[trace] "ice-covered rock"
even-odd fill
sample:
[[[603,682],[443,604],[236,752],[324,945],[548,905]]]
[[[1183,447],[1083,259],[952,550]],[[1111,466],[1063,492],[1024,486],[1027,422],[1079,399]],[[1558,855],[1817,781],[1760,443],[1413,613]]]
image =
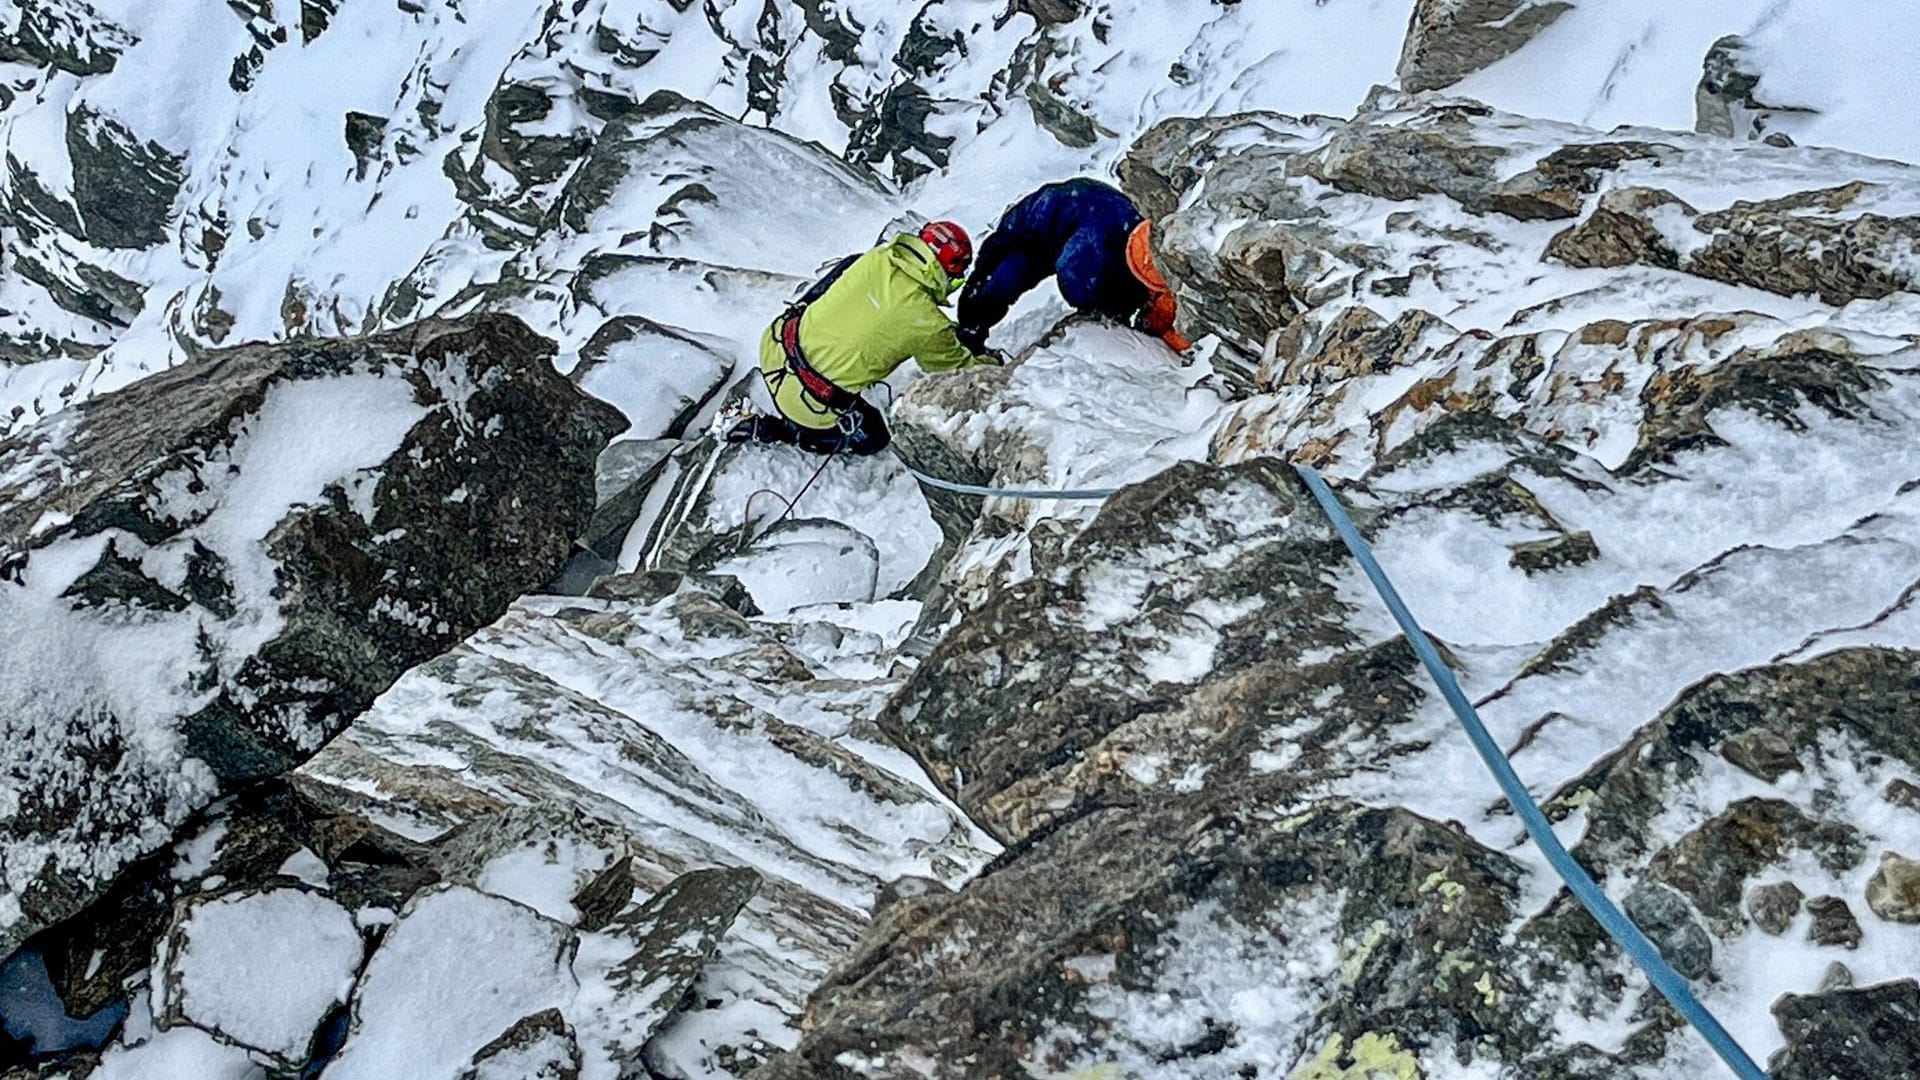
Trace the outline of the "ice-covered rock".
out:
[[[976,595],[890,704],[881,724],[1013,852],[960,890],[891,906],[813,1002],[807,1037],[768,1076],[965,1076],[993,1070],[1124,1076],[1337,1075],[1349,1067],[1462,1077],[1490,1068],[1610,1078],[1709,1060],[1707,1048],[1663,1019],[1632,1019],[1647,988],[1530,850],[1466,744],[1278,453],[1365,480],[1345,491],[1362,528],[1579,854],[1684,972],[1715,986],[1714,1007],[1757,1055],[1841,1054],[1826,1035],[1768,1012],[1779,995],[1825,993],[1837,951],[1862,985],[1911,977],[1912,928],[1862,916],[1881,850],[1912,830],[1895,783],[1920,768],[1920,750],[1895,718],[1911,708],[1920,552],[1906,537],[1919,461],[1905,445],[1920,421],[1910,342],[1867,313],[1651,266],[1568,273],[1540,259],[1565,219],[1592,214],[1607,185],[1655,174],[1690,199],[1738,160],[1789,192],[1838,161],[1897,204],[1911,187],[1904,167],[1856,158],[1531,123],[1464,103],[1406,104],[1385,97],[1360,127],[1271,116],[1167,124],[1138,148],[1128,184],[1183,198],[1164,225],[1167,262],[1185,301],[1250,358],[1251,397],[1226,412],[1210,463],[1182,464],[1124,490],[1013,586]],[[1009,446],[1036,427],[1002,419],[1011,384],[977,396],[931,383],[908,396],[915,423],[963,463],[1004,424]],[[1322,954],[1234,911],[1249,889],[1241,868],[1323,827],[1313,851],[1345,850],[1353,861],[1255,876],[1296,890],[1254,906],[1331,919]],[[1454,845],[1478,872],[1402,873],[1353,833],[1345,800],[1409,812],[1413,852]],[[1429,902],[1506,924],[1493,938],[1450,940],[1351,908],[1371,870],[1387,873],[1397,913]],[[1239,956],[1286,1006],[1254,1011],[1210,978]],[[1785,879],[1801,901],[1753,926],[1744,905],[1750,889]],[[1151,859],[1184,860],[1167,880],[1207,882],[1185,897],[1137,886]],[[1845,218],[1849,208],[1813,198],[1794,208],[1809,233]],[[1871,997],[1848,1025],[1898,1024],[1899,1003]]]
[[[1553,240],[1547,255],[1576,267],[1611,267],[1639,263],[1673,269],[1727,284],[1747,286],[1786,296],[1814,294],[1833,306],[1920,290],[1920,171],[1900,178],[1895,187],[1861,181],[1754,202],[1736,202],[1725,210],[1704,213],[1660,189],[1629,187],[1607,192],[1591,217]]]
[[[6,845],[0,900],[0,941],[10,945],[80,908],[132,860],[163,845],[188,816],[229,785],[281,773],[313,753],[403,671],[489,621],[563,559],[591,507],[592,459],[619,424],[616,412],[576,392],[551,369],[549,348],[514,320],[487,316],[360,340],[232,350],[162,374],[0,444],[0,623],[12,645],[0,686],[7,735],[0,743],[17,783],[0,802]]]
[[[1768,104],[1759,99],[1758,87],[1764,75],[1758,68],[1749,43],[1738,35],[1729,35],[1714,42],[1704,58],[1701,80],[1696,90],[1695,130],[1716,136],[1766,141],[1776,145],[1792,145],[1791,131],[1816,110],[1782,103]]]
[[[1734,133],[1770,103],[1769,134],[1911,157],[1913,17],[1900,0],[1667,3],[1130,0],[408,1],[400,3],[60,0],[1,15],[0,424],[10,429],[223,343],[372,331],[431,315],[512,314],[556,342],[559,370],[629,411],[628,441],[601,461],[585,551],[555,589],[411,674],[284,788],[221,803],[87,912],[37,941],[59,993],[93,1005],[154,981],[147,948],[172,911],[288,889],[323,893],[392,951],[361,987],[358,1070],[441,983],[448,957],[407,926],[448,890],[580,949],[538,973],[578,984],[553,1004],[505,999],[425,1066],[444,1076],[746,1075],[834,1075],[1288,1076],[1705,1075],[1714,1066],[1548,876],[1280,457],[1323,464],[1567,838],[1689,972],[1744,1043],[1783,1075],[1896,1070],[1910,1018],[1913,926],[1874,914],[1898,885],[1879,853],[1913,853],[1914,769],[1896,729],[1915,638],[1913,326],[1905,251],[1912,169],[1850,155],[1690,136],[1703,55],[1730,32],[1747,44],[1714,82]],[[750,372],[759,333],[822,261],[866,246],[906,210],[980,227],[1026,189],[1064,175],[1105,174],[1147,126],[1122,174],[1150,216],[1200,348],[1184,359],[1118,326],[1067,326],[1046,287],[1002,331],[1032,348],[1019,364],[876,389],[909,463],[955,481],[1130,488],[1104,505],[973,498],[921,487],[890,457],[854,462],[688,439]],[[791,508],[859,548],[859,601],[770,614],[715,567]],[[154,1019],[139,996],[104,1068],[150,1079],[259,1074],[246,1052]],[[739,566],[760,590],[822,567],[774,533]],[[1496,106],[1380,92],[1396,70]],[[975,880],[994,846],[924,776],[1015,846]],[[162,602],[115,563],[96,580]]]
[[[789,1044],[806,993],[852,942],[875,893],[893,877],[917,874],[955,883],[986,859],[990,842],[919,780],[911,763],[872,726],[871,718],[900,679],[890,655],[912,625],[912,604],[814,609],[781,622],[750,621],[702,589],[689,587],[643,599],[530,599],[500,623],[411,675],[297,775],[314,796],[412,835],[443,836],[436,861],[448,875],[539,908],[582,929],[578,1007],[563,1008],[588,1061],[644,1058],[662,1070],[739,1075]],[[694,986],[688,1012],[674,1013],[690,980]]]
[[[459,1080],[578,1080],[582,1064],[580,1050],[573,1032],[558,1009],[549,1009],[524,1018],[492,1042],[475,1053],[472,1066],[459,1074]]]

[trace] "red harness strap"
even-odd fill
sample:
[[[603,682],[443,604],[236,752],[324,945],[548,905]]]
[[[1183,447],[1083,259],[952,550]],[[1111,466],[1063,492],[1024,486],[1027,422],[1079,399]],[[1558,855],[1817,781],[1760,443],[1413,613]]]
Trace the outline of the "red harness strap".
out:
[[[799,379],[804,389],[830,410],[840,412],[852,407],[858,396],[836,385],[821,375],[806,361],[799,339],[800,322],[806,306],[798,305],[779,317],[774,328],[790,372]]]

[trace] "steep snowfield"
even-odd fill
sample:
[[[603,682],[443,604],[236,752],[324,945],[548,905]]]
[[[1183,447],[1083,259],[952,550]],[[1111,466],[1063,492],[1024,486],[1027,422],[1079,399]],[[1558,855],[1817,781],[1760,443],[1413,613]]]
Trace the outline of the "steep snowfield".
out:
[[[1920,128],[1904,120],[1920,110],[1920,87],[1911,76],[1916,38],[1920,38],[1920,12],[1902,0],[1852,0],[1842,10],[1820,0],[1717,0],[1705,3],[1672,3],[1661,0],[1580,1],[1518,53],[1462,80],[1449,90],[1510,111],[1608,129],[1621,124],[1687,130],[1695,121],[1693,90],[1700,77],[1700,62],[1717,39],[1733,33],[1746,38],[1761,76],[1754,96],[1771,105],[1817,110],[1817,116],[1794,119],[1788,129],[1798,142],[1911,161],[1920,160]]]

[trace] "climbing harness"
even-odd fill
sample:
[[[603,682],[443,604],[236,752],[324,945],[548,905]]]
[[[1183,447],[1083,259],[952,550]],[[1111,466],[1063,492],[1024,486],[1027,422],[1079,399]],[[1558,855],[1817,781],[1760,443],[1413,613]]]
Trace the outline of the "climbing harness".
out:
[[[825,378],[807,361],[799,341],[801,319],[806,309],[806,304],[797,304],[776,320],[773,329],[786,361],[785,369],[777,374],[782,377],[791,376],[797,378],[808,395],[816,399],[825,409],[841,414],[852,407],[858,396]],[[777,394],[778,388],[776,383],[771,389]]]
[[[1685,980],[1664,959],[1655,945],[1619,910],[1555,836],[1552,827],[1481,720],[1456,679],[1393,586],[1329,486],[1312,467],[1296,464],[1295,468],[1365,572],[1469,736],[1472,743],[1525,825],[1525,829],[1573,894],[1673,1006],[1697,1030],[1741,1080],[1768,1080],[1767,1076],[1696,997]]]
[[[806,393],[815,398],[827,410],[839,413],[851,408],[858,395],[846,390],[820,374],[806,359],[799,337],[801,322],[808,308],[828,291],[861,256],[857,254],[842,259],[787,307],[772,325],[772,331],[786,361],[785,369],[768,377],[769,389],[777,396],[780,380],[790,376],[798,379]]]

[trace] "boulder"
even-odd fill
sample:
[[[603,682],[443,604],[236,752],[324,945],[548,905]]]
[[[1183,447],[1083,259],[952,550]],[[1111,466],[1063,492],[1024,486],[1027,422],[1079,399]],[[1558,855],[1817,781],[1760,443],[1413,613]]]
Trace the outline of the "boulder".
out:
[[[1775,936],[1783,934],[1800,911],[1804,896],[1803,892],[1791,882],[1777,882],[1754,888],[1748,895],[1747,908],[1756,925],[1765,933]]]
[[[1606,193],[1593,217],[1554,238],[1548,256],[1576,267],[1621,266],[1638,263],[1672,269],[1723,283],[1749,286],[1785,296],[1812,294],[1833,306],[1920,290],[1920,214],[1878,214],[1873,208],[1888,196],[1878,185],[1859,182],[1756,202],[1737,202],[1725,210],[1703,214],[1664,190],[1628,187]],[[1920,187],[1920,173],[1914,173],[1910,190]]]
[[[1416,0],[1397,70],[1401,86],[1410,93],[1444,88],[1516,52],[1572,8],[1572,4],[1555,0]]]
[[[861,246],[893,213],[880,182],[869,173],[785,133],[744,125],[707,105],[660,90],[606,125],[590,152],[566,180],[554,210],[567,228],[577,233],[629,229],[633,221],[649,222],[644,233],[644,250],[728,266],[758,267],[809,275],[821,262]],[[778,244],[770,245],[761,232],[737,228],[738,214],[751,213],[783,223]]]
[[[1695,980],[1706,978],[1712,968],[1713,956],[1711,937],[1680,892],[1657,882],[1645,882],[1628,894],[1622,910],[1659,949],[1664,958],[1683,976]]]
[[[1312,569],[1337,555],[1339,544],[1291,471],[1268,460],[1227,469],[1180,465],[1112,497],[1074,542],[1072,559],[1050,576],[1014,584],[966,615],[918,669],[880,719],[881,728],[912,753],[960,806],[1003,841],[1014,842],[1101,804],[1130,801],[1256,733],[1272,716],[1251,711],[1253,700],[1293,700],[1329,674],[1302,677],[1294,668],[1301,654],[1324,649],[1339,657],[1354,641],[1340,625],[1345,609]],[[1355,717],[1337,708],[1318,715],[1322,736],[1305,742],[1320,747]],[[1213,505],[1235,505],[1241,512],[1229,519],[1210,512]]]
[[[1812,918],[1807,939],[1818,945],[1856,949],[1864,936],[1859,923],[1845,900],[1832,896],[1821,896],[1807,901],[1807,909]]]
[[[749,620],[694,579],[654,599],[529,598],[448,654],[416,668],[297,774],[302,789],[339,814],[398,821],[432,836],[427,864],[458,883],[520,902],[576,929],[583,943],[572,968],[583,990],[563,1011],[590,1070],[620,1056],[668,1076],[720,1066],[741,1076],[789,1040],[809,990],[856,939],[870,900],[888,879],[913,873],[955,884],[988,859],[985,842],[966,819],[923,785],[871,724],[901,680],[882,619],[912,620],[894,604],[851,613],[822,608],[798,618]],[[476,1037],[485,1042],[534,1009],[523,1009]]]
[[[1346,1043],[1392,1044],[1394,1054],[1417,1069],[1420,1056],[1398,1048],[1427,1044],[1411,1032],[1474,1032],[1485,1048],[1536,1037],[1510,1006],[1519,989],[1486,961],[1498,940],[1487,932],[1514,904],[1514,867],[1447,828],[1397,811],[1370,810],[1334,801],[1284,819],[1255,810],[1251,790],[1228,800],[1175,796],[1155,804],[1095,811],[1025,845],[1014,858],[956,893],[928,892],[902,899],[883,912],[868,940],[832,974],[810,1002],[807,1032],[798,1048],[760,1073],[757,1080],[1064,1075],[1154,1075],[1155,1066],[1177,1061],[1186,1076],[1263,1074],[1315,1056],[1297,1048],[1323,1032]],[[955,948],[986,937],[993,947]]]
[[[1887,1077],[1901,1075],[1920,1059],[1920,983],[1908,978],[1871,987],[1840,989],[1809,995],[1786,995],[1773,1005],[1773,1013],[1788,1046],[1769,1061],[1769,1074],[1776,1080],[1832,1080],[1837,1077]]]
[[[81,214],[85,239],[101,248],[119,249],[151,247],[166,241],[173,204],[185,179],[183,156],[135,134],[117,120],[80,105],[70,118],[66,130],[67,149],[71,158],[73,199]]]
[[[574,1033],[558,1009],[548,1009],[522,1019],[474,1054],[471,1066],[459,1074],[459,1080],[579,1080],[581,1065],[581,1052]]]
[[[1893,852],[1885,852],[1867,887],[1866,898],[1871,911],[1881,919],[1898,923],[1920,923],[1920,862]]]
[[[710,411],[733,379],[735,364],[732,343],[695,335],[636,316],[619,316],[605,322],[581,348],[579,361],[569,376],[585,392],[621,408],[633,425],[625,435],[632,439],[679,439],[689,436],[702,416]]]
[[[866,603],[875,600],[881,559],[872,537],[831,519],[791,518],[782,520],[750,541],[743,550],[720,559],[709,567],[711,573],[739,581],[751,596],[755,607],[768,614],[783,615],[795,609],[817,604]]]
[[[134,859],[163,845],[186,817],[229,786],[285,772],[313,753],[403,672],[491,620],[562,561],[592,508],[592,460],[622,421],[612,409],[582,396],[551,370],[551,347],[510,317],[483,316],[353,340],[232,349],[151,377],[126,391],[92,400],[0,446],[0,624],[18,647],[0,684],[7,767],[20,781],[18,799],[4,804],[0,947],[76,911]]]
[[[707,868],[680,876],[642,904],[626,909],[603,929],[608,941],[578,963],[583,980],[607,988],[590,1005],[583,1003],[576,1021],[583,1041],[593,1048],[595,1055],[617,1063],[624,1076],[644,1073],[644,1053],[650,1039],[679,1012],[685,998],[746,905],[761,890],[762,877],[750,869],[736,868]]]
[[[345,1043],[326,1070],[331,1078],[382,1080],[401,1075],[457,1075],[524,1018],[571,1003],[578,988],[571,966],[579,943],[575,931],[519,904],[457,885],[428,890],[411,900],[369,962],[354,995],[353,1012]]]
[[[288,887],[197,897],[181,905],[165,943],[153,1005],[161,1029],[189,1024],[256,1052],[282,1070],[296,1071],[310,1059],[310,1048],[325,1016],[346,1000],[364,959],[365,946],[351,913],[324,895]]]
[[[1758,94],[1764,73],[1758,68],[1748,42],[1738,35],[1727,35],[1713,42],[1703,61],[1701,78],[1696,90],[1696,131],[1720,137],[1765,141],[1777,145],[1792,146],[1791,137],[1777,128],[1794,126],[1794,121],[1817,114],[1817,110],[1795,105],[1767,103]]]

